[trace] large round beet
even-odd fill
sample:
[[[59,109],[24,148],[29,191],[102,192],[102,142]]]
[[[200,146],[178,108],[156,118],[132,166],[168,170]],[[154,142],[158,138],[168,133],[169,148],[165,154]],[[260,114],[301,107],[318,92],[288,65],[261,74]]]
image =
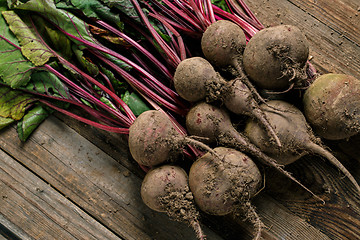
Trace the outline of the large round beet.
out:
[[[316,79],[305,92],[303,100],[304,108],[304,113],[308,122],[310,123],[316,133],[325,139],[336,140],[345,139],[357,134],[360,132],[360,81],[354,77],[342,74],[325,74]]]
[[[260,172],[254,162],[246,155],[236,150],[229,148],[219,147],[214,149],[219,156],[221,156],[221,161],[210,154],[205,154],[192,165],[189,175],[189,182],[190,188],[194,196],[195,201],[201,210],[212,215],[225,215],[234,211],[238,205],[244,204],[247,201],[258,191],[262,180]]]
[[[273,27],[266,28],[256,33],[250,40],[244,50],[243,61],[244,70],[250,78],[258,87],[273,90],[285,90],[289,88],[293,85],[303,85],[302,80],[303,82],[306,78],[304,67],[307,61],[309,54],[309,46],[305,36],[297,27],[289,25],[282,25]]]

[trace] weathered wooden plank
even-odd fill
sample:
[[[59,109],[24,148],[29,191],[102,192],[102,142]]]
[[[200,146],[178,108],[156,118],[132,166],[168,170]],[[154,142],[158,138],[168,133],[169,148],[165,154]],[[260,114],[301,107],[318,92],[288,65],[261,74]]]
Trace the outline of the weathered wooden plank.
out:
[[[0,235],[0,240],[6,240],[10,238],[7,236],[6,237],[2,235]]]
[[[21,234],[33,239],[109,239],[120,239],[117,236],[100,224],[71,202],[38,177],[21,165],[15,160],[0,150],[0,193],[1,191],[0,203],[1,207],[0,214],[10,222],[17,227],[11,229],[14,235],[20,238],[18,229],[21,229]]]
[[[264,224],[264,230],[262,235],[263,239],[270,240],[286,239],[287,240],[311,240],[315,239],[320,240],[331,240],[328,236],[302,218],[294,214],[286,207],[275,200],[266,193],[262,193],[255,197],[252,202],[256,209]],[[238,219],[227,217],[222,220],[229,224],[233,222],[243,227],[244,233],[241,239],[246,240],[253,240],[253,227],[248,224],[245,225],[241,219],[237,218]],[[236,236],[232,236],[228,239],[236,239]]]
[[[275,173],[267,174],[271,181],[268,181],[268,192],[277,202],[282,204],[294,214],[300,217],[332,239],[360,239],[360,197],[350,182],[334,167],[322,159],[314,157],[306,157],[288,167],[289,171],[294,173],[294,175],[308,186],[319,196],[325,200],[326,205],[310,197],[309,194],[282,176],[275,174],[277,176],[270,176]],[[349,169],[354,170],[359,168],[359,164],[352,161],[345,165]],[[360,176],[358,171],[351,171],[358,180]]]
[[[24,240],[29,240],[32,238],[26,234],[22,229],[15,225],[7,219],[2,215],[0,213],[0,236],[1,236],[5,239]]]
[[[299,240],[311,240],[315,239],[320,240],[331,240],[326,234],[327,233],[323,233],[303,219],[295,215],[291,212],[285,207],[281,204],[266,194],[263,194],[262,196],[254,199],[254,204],[257,208],[261,217],[262,217],[264,223],[268,229],[268,232],[271,232],[274,239]]]
[[[293,0],[288,1],[292,3],[324,24],[342,35],[346,38],[360,46],[360,4],[358,0]]]
[[[287,0],[244,0],[248,5],[256,14],[260,21],[266,26],[270,26],[282,24],[292,24],[299,27],[305,34],[310,44],[310,53],[313,57],[312,62],[316,68],[318,70],[322,73],[329,72],[343,73],[352,75],[360,79],[360,47],[353,42],[345,38],[339,33],[332,29],[324,23],[313,17],[289,1]],[[342,1],[345,5],[354,1],[352,0],[346,0]],[[335,9],[337,4],[334,5]]]
[[[95,145],[100,149],[113,158],[123,166],[133,173],[141,178],[143,178],[145,174],[143,170],[139,166],[132,158],[128,148],[127,135],[123,135],[109,132],[93,127],[69,117],[62,115],[64,114],[55,113],[54,115],[62,121],[71,128]],[[82,112],[77,112],[80,114],[85,114]]]
[[[112,158],[61,122],[52,116],[40,126],[32,137],[25,143],[21,143],[18,139],[15,129],[11,128],[5,130],[0,136],[0,147],[5,151],[41,177],[72,201],[112,231],[123,238],[129,239],[194,239],[195,237],[191,229],[184,224],[170,221],[165,214],[156,213],[143,204],[139,192],[141,179],[132,174]],[[205,233],[212,239],[222,239],[206,227]]]

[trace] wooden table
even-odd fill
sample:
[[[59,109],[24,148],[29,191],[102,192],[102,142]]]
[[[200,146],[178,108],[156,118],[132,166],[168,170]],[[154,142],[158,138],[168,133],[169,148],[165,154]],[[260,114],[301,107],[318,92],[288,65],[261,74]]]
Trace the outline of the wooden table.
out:
[[[0,239],[155,239],[194,239],[193,231],[184,224],[169,221],[165,214],[157,213],[149,209],[142,203],[139,193],[140,184],[144,174],[130,158],[127,147],[126,138],[91,128],[57,113],[44,122],[26,143],[19,142],[14,126],[0,131]],[[292,183],[280,177],[276,177],[270,172],[266,177],[268,181],[266,188],[254,200],[254,204],[267,227],[264,239],[308,240],[337,239],[360,239],[360,198],[351,185],[338,171],[325,161],[317,157],[310,157],[286,168],[327,201],[324,206]],[[247,0],[248,5],[257,15],[264,25],[293,24],[297,26],[306,34],[311,46],[312,63],[321,73],[333,72],[350,74],[360,79],[360,0]],[[203,216],[202,221],[209,239],[251,239],[252,226],[239,220],[228,217]],[[339,152],[334,152],[351,171],[360,183],[360,162]]]

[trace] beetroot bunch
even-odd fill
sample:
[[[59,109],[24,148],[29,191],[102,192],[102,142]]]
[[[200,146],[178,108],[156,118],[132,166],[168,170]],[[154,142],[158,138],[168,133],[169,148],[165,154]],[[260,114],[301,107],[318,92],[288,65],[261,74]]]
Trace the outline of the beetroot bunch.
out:
[[[335,140],[347,138],[359,132],[359,80],[348,76],[332,74],[324,75],[315,80],[309,87],[313,74],[309,69],[309,46],[305,37],[296,26],[285,25],[263,29],[254,35],[247,43],[245,34],[239,26],[227,20],[220,20],[210,25],[203,34],[201,41],[202,55],[184,59],[178,65],[174,74],[174,88],[181,98],[191,103],[191,107],[186,115],[185,124],[187,136],[179,133],[169,119],[165,127],[162,121],[156,124],[162,130],[155,130],[150,119],[143,125],[148,127],[140,131],[135,139],[140,140],[141,149],[147,148],[151,155],[146,155],[139,163],[143,164],[153,158],[157,160],[164,159],[168,163],[170,159],[174,160],[172,153],[183,160],[190,149],[189,145],[202,151],[196,151],[196,160],[183,178],[188,180],[181,191],[191,199],[196,209],[211,215],[222,215],[233,214],[240,215],[252,222],[257,230],[253,239],[260,239],[263,225],[259,216],[251,204],[251,198],[257,194],[262,183],[262,179],[258,164],[265,164],[275,168],[316,196],[284,169],[285,165],[291,164],[307,154],[319,155],[325,158],[342,172],[360,193],[360,186],[351,174],[324,144],[321,138]],[[167,177],[160,177],[165,183],[157,184],[162,190],[157,189],[157,200],[164,209],[168,206],[160,201],[169,196],[169,192],[177,183],[171,180],[174,174]],[[266,92],[278,98],[293,90],[303,92],[304,98],[289,100],[267,100],[260,93]],[[188,222],[196,231],[200,240],[205,236],[198,228],[198,214]],[[241,126],[233,124],[233,119],[239,119],[238,115],[247,119]],[[152,186],[146,176],[143,186]],[[129,145],[135,159],[136,154],[132,150],[132,139]],[[155,141],[155,145],[150,145],[151,139]],[[159,156],[154,156],[152,152],[158,152]],[[165,145],[170,148],[164,152]],[[162,133],[170,129],[169,134]],[[147,197],[142,193],[145,202]]]
[[[79,18],[63,9],[65,3],[54,5],[47,1],[38,1],[49,5],[33,12],[34,0],[16,4],[1,4],[4,30],[0,35],[0,51],[9,55],[2,60],[9,65],[0,69],[0,76],[2,84],[0,102],[22,108],[21,113],[39,106],[54,109],[93,126],[105,130],[128,135],[129,150],[133,159],[147,172],[141,188],[141,196],[145,204],[155,211],[166,212],[171,219],[184,222],[193,228],[198,239],[203,240],[207,238],[200,225],[200,215],[205,214],[221,216],[232,214],[249,221],[255,227],[254,239],[260,239],[264,225],[251,202],[264,183],[260,166],[264,164],[276,169],[319,199],[315,194],[286,171],[284,166],[291,164],[307,154],[321,155],[339,169],[360,193],[359,185],[351,174],[324,144],[324,141],[348,139],[360,133],[360,83],[358,79],[340,74],[327,74],[315,79],[314,71],[309,68],[309,45],[303,33],[296,26],[286,25],[264,28],[242,1],[228,1],[232,14],[222,10],[208,1],[144,1],[130,0],[132,7],[116,11],[134,10],[129,19],[128,12],[122,12],[127,29],[120,29],[114,26],[119,23],[118,15],[113,16],[111,23],[87,13],[86,9],[72,9],[74,14],[80,14]],[[7,98],[15,98],[19,92],[11,92],[15,89],[37,96],[27,99],[28,104],[10,104]],[[67,109],[68,104],[79,107],[91,115],[91,119],[73,113]],[[50,54],[44,61],[38,62],[38,54],[28,54],[36,49]],[[52,31],[56,31],[62,42],[70,44],[68,48],[58,45]],[[18,29],[18,23],[25,24],[21,29],[33,29],[29,36]],[[303,98],[289,99],[289,93],[296,92],[302,94]],[[127,93],[137,97],[131,102],[125,100]],[[27,42],[39,44],[29,51]],[[108,15],[113,4],[107,3],[106,9]],[[48,77],[35,82],[42,75]],[[239,4],[246,13],[239,11]],[[138,102],[144,107],[138,110]],[[127,89],[122,93],[123,83]],[[45,15],[50,8],[52,14]],[[61,48],[70,52],[60,52]]]

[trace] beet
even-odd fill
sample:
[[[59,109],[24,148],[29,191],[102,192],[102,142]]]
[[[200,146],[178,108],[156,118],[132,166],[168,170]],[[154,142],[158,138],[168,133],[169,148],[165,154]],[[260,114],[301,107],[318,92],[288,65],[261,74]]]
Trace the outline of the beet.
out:
[[[264,89],[275,90],[286,90],[295,86],[302,87],[307,78],[306,71],[306,64],[309,54],[309,46],[305,36],[296,26],[286,25],[280,25],[263,29],[256,33],[249,41],[244,51],[243,58],[243,64],[245,72],[254,83],[257,86]]]
[[[199,57],[194,57],[183,60],[178,66],[174,75],[174,85],[177,92],[181,97],[188,101],[195,102],[206,99],[209,103],[218,100],[222,101],[229,110],[236,114],[241,114],[256,118],[260,121],[268,133],[276,143],[280,146],[281,144],[273,129],[267,120],[265,115],[260,108],[251,91],[241,80],[237,79],[226,82],[215,70],[209,62],[203,58]]]
[[[212,65],[205,59],[200,57],[191,57],[193,58],[188,58],[180,62],[175,71],[173,81],[174,79],[174,86],[177,93],[183,98],[188,101],[192,102],[196,102],[204,99],[209,96],[210,91],[214,86],[219,85],[218,90],[227,83],[221,77],[214,69]]]
[[[251,143],[249,139],[244,135],[236,130],[231,123],[230,117],[225,109],[216,107],[204,102],[200,102],[190,109],[186,117],[186,126],[189,133],[193,135],[201,137],[207,140],[208,143],[216,143],[221,146],[233,148],[243,152],[248,153],[257,158],[266,164],[272,166],[306,190],[317,198],[320,199],[307,188],[297,180],[289,173],[283,169],[281,165],[277,163],[277,161],[263,153],[260,148]]]
[[[352,76],[341,74],[325,74],[316,79],[305,92],[303,100],[304,110],[304,114],[307,120],[318,135],[326,139],[333,140],[337,140],[346,139],[356,134],[360,133],[360,81]]]
[[[194,196],[195,202],[200,209],[208,214],[221,216],[233,213],[244,216],[252,222],[257,228],[257,233],[255,239],[260,239],[262,223],[254,208],[250,203],[251,198],[258,192],[262,182],[262,178],[259,170],[253,161],[247,156],[240,152],[230,148],[218,147],[213,150],[221,157],[219,159],[210,154],[206,154],[199,158],[191,167],[189,174],[189,186]]]
[[[195,206],[194,200],[188,184],[188,177],[185,171],[181,168],[177,166],[167,165],[161,166],[151,170],[146,174],[141,187],[141,196],[145,204],[152,209],[159,212],[166,212],[169,217],[173,220],[186,223],[195,230],[198,239],[204,240],[205,236],[202,231],[198,220],[199,216],[199,213]]]
[[[147,166],[154,166],[169,161],[174,160],[179,156],[182,143],[181,142],[183,138],[176,130],[170,120],[161,112],[155,110],[151,110],[143,113],[136,119],[129,129],[129,149],[134,160],[140,164]]]
[[[278,147],[271,142],[265,133],[256,121],[249,121],[246,126],[245,132],[249,139],[253,143],[265,153],[278,161],[279,164],[286,165],[298,160],[302,156],[309,153],[317,154],[326,158],[344,174],[351,181],[358,191],[360,191],[360,187],[354,178],[349,172],[331,153],[321,146],[320,140],[316,138],[301,111],[291,104],[284,101],[276,100],[272,100],[267,103],[268,105],[265,104],[261,105],[270,122],[274,128],[282,143],[282,147]],[[271,108],[267,105],[277,108],[281,111],[277,111]]]
[[[246,43],[246,38],[244,33],[242,29],[236,24],[230,21],[224,20],[220,20],[213,23],[207,28],[202,37],[201,41],[201,45],[202,51],[206,59],[210,61],[214,65],[221,68],[227,67],[236,64],[241,63],[242,56]]]
[[[207,151],[213,151],[207,146],[200,142],[180,134],[175,128],[169,117],[165,113],[155,110],[148,110],[139,115],[129,129],[129,141],[128,139],[130,153],[136,162],[145,166],[155,166],[168,161],[173,161],[177,159],[187,144],[200,148]]]

